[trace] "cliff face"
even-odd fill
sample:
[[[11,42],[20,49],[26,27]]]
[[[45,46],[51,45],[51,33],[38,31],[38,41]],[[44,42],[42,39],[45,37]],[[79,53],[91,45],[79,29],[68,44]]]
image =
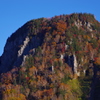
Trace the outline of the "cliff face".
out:
[[[39,32],[37,36],[33,36],[31,39],[31,41],[28,35],[29,33],[29,29],[27,29],[27,25],[28,23],[26,24],[19,29],[14,33],[12,34],[10,38],[8,38],[7,42],[4,48],[4,52],[2,56],[1,57],[0,72],[3,73],[1,72],[6,72],[10,70],[15,66],[18,67],[22,64],[24,57],[24,55],[29,55],[29,51],[32,49],[36,48],[42,44],[43,36],[42,34],[42,37],[40,33]]]
[[[99,75],[99,71],[100,70],[96,71],[96,75],[94,75],[94,67],[97,66],[99,70],[100,62],[100,24],[99,22],[95,20],[94,16],[90,14],[73,14],[69,15],[64,15],[56,16],[54,17],[49,19],[43,18],[38,19],[29,21],[9,37],[5,46],[3,55],[0,58],[0,62],[1,84],[1,93],[4,99],[7,100],[11,100],[7,98],[8,92],[8,87],[7,87],[10,83],[10,92],[11,92],[13,88],[15,91],[15,88],[19,87],[18,91],[12,93],[14,97],[14,94],[17,99],[16,94],[17,93],[21,99],[22,100],[22,98],[29,100],[35,99],[38,100],[42,99],[45,100],[62,100],[85,99],[89,96],[89,92],[91,94],[95,93],[96,89],[93,93],[89,87],[91,85],[92,79],[91,79],[93,76],[93,79],[98,80]],[[86,90],[87,88],[87,92],[84,91],[84,86]],[[79,88],[82,84],[83,88]],[[11,96],[9,96],[9,98],[14,98]],[[7,78],[4,76],[8,76]],[[2,94],[4,92],[6,94]]]

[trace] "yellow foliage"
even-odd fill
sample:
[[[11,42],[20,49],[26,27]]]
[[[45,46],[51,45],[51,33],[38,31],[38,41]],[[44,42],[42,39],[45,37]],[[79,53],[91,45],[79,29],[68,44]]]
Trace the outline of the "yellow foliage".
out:
[[[87,39],[90,40],[90,37],[87,35],[82,36],[85,38],[83,39]]]
[[[74,91],[77,95],[81,95],[82,92],[81,91],[80,85],[78,79],[72,79],[74,80],[70,80],[69,79],[68,84],[70,87],[71,91]]]
[[[8,100],[26,100],[25,96],[23,94],[19,94],[19,96],[18,97],[14,97],[12,96],[13,97],[8,97]]]
[[[29,79],[29,83],[30,83],[34,80],[31,79]]]
[[[36,68],[35,66],[31,66],[33,67],[29,68],[29,72],[32,72],[37,69]]]
[[[52,84],[51,83],[50,88],[53,88],[55,86]]]
[[[26,100],[25,96],[22,94],[17,93],[17,90],[13,89],[8,89],[2,93],[4,94],[2,95],[8,95],[7,98],[7,100]],[[5,99],[5,98],[4,97],[4,99]]]
[[[52,42],[52,45],[56,46],[56,42]]]
[[[11,92],[11,89],[8,89],[3,92],[4,94],[8,94],[8,96]]]
[[[26,100],[25,95],[21,94],[20,93],[19,98],[22,100]]]

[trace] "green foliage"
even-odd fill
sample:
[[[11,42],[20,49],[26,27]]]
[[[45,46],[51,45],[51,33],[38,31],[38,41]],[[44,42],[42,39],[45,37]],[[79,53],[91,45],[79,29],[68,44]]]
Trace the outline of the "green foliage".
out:
[[[63,98],[67,92],[67,90],[62,90],[60,89],[58,93],[59,96],[60,94],[63,95]]]
[[[93,45],[92,46],[94,49],[98,47],[98,45],[97,40],[92,38],[89,42]]]
[[[80,98],[82,94],[81,87],[81,86],[78,79],[71,79],[73,80],[69,80],[67,84],[69,85],[73,94],[78,98]]]
[[[62,61],[59,61],[58,64],[60,68],[63,64]]]
[[[34,64],[34,57],[33,59],[32,55],[29,55],[27,59],[26,57],[25,65],[27,69],[33,66]]]
[[[88,98],[87,97],[89,94],[90,90],[90,86],[92,81],[91,77],[85,77],[83,78],[79,78],[80,83],[82,92],[82,97],[81,95],[82,100],[87,100]]]
[[[59,66],[58,62],[56,61],[54,61],[54,66]]]
[[[40,46],[37,48],[36,49],[36,54],[39,54],[37,53],[41,54],[42,52],[42,50]],[[36,55],[39,56],[41,55]]]
[[[69,80],[71,80],[71,78],[69,77],[70,76],[66,74],[64,77],[64,78],[61,79],[61,82],[67,84]]]
[[[77,38],[76,40],[74,37],[72,44],[71,44],[73,51],[80,51],[81,49],[81,48],[78,44]]]

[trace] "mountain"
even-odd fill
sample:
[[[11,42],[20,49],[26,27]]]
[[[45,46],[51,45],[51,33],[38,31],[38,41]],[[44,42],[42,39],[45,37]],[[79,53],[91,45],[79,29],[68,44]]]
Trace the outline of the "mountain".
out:
[[[99,88],[100,82],[100,27],[100,23],[93,17],[95,16],[91,14],[73,13],[75,14],[57,16],[50,18],[41,18],[32,20],[26,23],[8,38],[6,44],[4,48],[4,52],[0,58],[0,96],[1,100],[100,100],[100,86]]]

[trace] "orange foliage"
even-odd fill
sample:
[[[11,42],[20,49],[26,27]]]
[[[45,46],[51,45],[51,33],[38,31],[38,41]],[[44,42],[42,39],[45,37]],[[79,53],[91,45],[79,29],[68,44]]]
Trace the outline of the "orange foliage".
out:
[[[31,77],[34,73],[35,76],[37,73],[37,69],[34,65],[33,67],[29,68],[29,73]]]
[[[52,45],[56,46],[56,42],[52,42]]]
[[[98,40],[99,45],[100,44],[100,40]]]
[[[93,49],[90,43],[88,43],[87,46],[88,50],[91,51]]]
[[[98,58],[95,58],[95,64],[100,65],[100,57],[96,57]]]
[[[61,32],[64,32],[65,31],[67,26],[65,22],[60,20],[56,25],[57,30]]]
[[[52,34],[52,35],[56,35],[57,33],[58,32],[54,30]]]
[[[45,90],[44,89],[43,94],[49,96],[53,94],[53,89],[48,89],[50,90]]]
[[[69,90],[70,88],[70,86],[69,85],[64,83],[60,83],[60,87],[59,88],[63,90]]]
[[[59,61],[59,57],[58,59],[56,58],[55,57],[54,61]]]
[[[83,35],[84,39],[90,40],[90,37],[87,35]]]
[[[46,29],[45,27],[46,31],[50,31],[51,27],[46,27]]]
[[[64,21],[60,20],[58,21],[60,22],[55,23],[57,22],[53,22],[53,26],[56,28],[57,32],[54,31],[53,34],[57,34],[55,33],[61,34],[66,30],[67,26],[67,25]]]

